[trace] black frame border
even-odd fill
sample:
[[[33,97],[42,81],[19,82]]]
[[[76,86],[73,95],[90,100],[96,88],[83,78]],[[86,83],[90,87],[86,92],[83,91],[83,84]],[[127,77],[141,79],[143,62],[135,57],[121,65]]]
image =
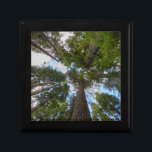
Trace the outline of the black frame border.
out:
[[[84,132],[82,133],[89,132],[129,132],[133,131],[133,19],[99,19],[95,20],[87,19],[72,20],[68,19],[64,20],[63,19],[53,20],[48,20],[42,19],[36,20],[20,19],[19,24],[19,127],[21,132]],[[31,61],[31,31],[121,31],[121,121],[100,121],[102,122],[95,121],[89,122],[63,121],[49,121],[51,122],[45,121],[37,122],[31,121]]]

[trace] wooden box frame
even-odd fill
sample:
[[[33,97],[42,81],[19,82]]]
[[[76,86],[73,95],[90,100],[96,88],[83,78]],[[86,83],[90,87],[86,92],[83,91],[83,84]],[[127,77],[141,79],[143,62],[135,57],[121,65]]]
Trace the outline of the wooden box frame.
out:
[[[133,21],[128,19],[118,20],[111,19],[97,20],[25,20],[23,19],[19,21],[19,118],[19,125],[20,131],[25,132],[33,131],[32,132],[38,131],[64,132],[131,132],[133,127],[132,123],[133,119],[132,118],[133,86],[132,79],[133,81],[132,70],[133,70],[132,66],[133,62],[132,58],[133,54],[133,42],[132,44],[133,36]],[[31,31],[120,31],[121,33],[121,121],[94,121],[90,122],[76,121],[43,121],[37,122],[31,121],[31,47],[31,39],[30,35]]]

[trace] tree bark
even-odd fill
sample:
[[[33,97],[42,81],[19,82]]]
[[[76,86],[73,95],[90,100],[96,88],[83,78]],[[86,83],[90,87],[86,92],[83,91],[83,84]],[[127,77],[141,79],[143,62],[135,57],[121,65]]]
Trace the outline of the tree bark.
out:
[[[31,84],[31,87],[42,86],[42,85],[46,85],[51,83],[51,80],[50,82],[46,82],[42,83]]]
[[[91,121],[91,118],[87,102],[85,94],[83,85],[81,84],[80,83],[79,89],[77,93],[77,95],[74,105],[72,117],[72,119],[70,120],[75,121]]]
[[[57,61],[59,61],[57,59],[50,54],[45,50],[42,48],[35,42],[31,40],[31,44],[45,54],[49,56],[53,59]]]
[[[87,59],[85,67],[86,66],[88,68],[89,68],[94,59],[96,55],[99,50],[99,48],[95,46],[90,45],[89,47]]]
[[[54,86],[50,86],[37,90],[32,92],[31,95],[31,96],[37,94],[46,90],[48,90],[58,85],[52,85]]]
[[[66,118],[66,120],[71,120],[73,112],[75,100],[75,99],[76,98],[72,99],[71,107],[68,112]]]

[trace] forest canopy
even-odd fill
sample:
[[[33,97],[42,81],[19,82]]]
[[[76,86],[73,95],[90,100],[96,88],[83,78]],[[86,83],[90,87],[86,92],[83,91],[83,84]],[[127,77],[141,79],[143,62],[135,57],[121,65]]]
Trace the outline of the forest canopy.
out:
[[[120,62],[121,56],[121,33],[118,31],[89,31],[67,32],[45,32],[42,31],[38,32],[31,32],[31,62],[32,60],[31,69],[31,120],[34,121],[121,121],[121,74],[121,66]]]

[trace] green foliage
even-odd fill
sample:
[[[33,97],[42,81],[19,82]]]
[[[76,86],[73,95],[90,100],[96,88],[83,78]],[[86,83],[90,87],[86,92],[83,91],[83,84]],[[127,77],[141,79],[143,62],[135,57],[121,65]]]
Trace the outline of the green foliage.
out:
[[[101,93],[103,94],[96,93],[96,99],[103,108],[106,109],[113,110],[114,106],[120,103],[119,102],[119,101],[115,96],[107,94],[108,93]]]
[[[120,94],[121,90],[121,85],[120,78],[110,77],[112,78],[107,78],[104,83],[104,87],[108,88],[110,91],[114,89],[117,89],[119,92]]]
[[[63,44],[62,46],[61,38],[61,34],[58,32],[31,32],[31,38],[34,42],[38,43],[39,46],[45,50],[48,50],[45,52],[49,52],[47,53],[51,54],[53,53],[56,58],[67,66],[69,66],[71,61],[70,58],[71,57],[69,53],[65,50]],[[43,53],[40,50],[32,45],[31,46],[31,50],[38,53]],[[65,57],[66,55],[66,59]]]
[[[33,84],[36,83],[44,82],[48,82],[50,81],[56,83],[60,82],[65,81],[66,77],[65,74],[64,74],[49,67],[44,67],[32,66],[31,69],[31,80]]]
[[[86,61],[88,53],[89,47],[89,45],[95,45],[98,49],[98,53],[94,59],[94,62],[92,63],[92,67],[97,68],[101,67],[101,69],[108,69],[112,67],[118,63],[119,61],[120,63],[120,32],[113,32],[107,31],[109,32],[75,32],[73,37],[69,38],[67,41],[68,45],[70,49],[71,56],[71,60],[75,65],[76,67],[80,68],[85,68],[84,65],[84,64]]]
[[[75,97],[71,98],[71,102],[66,101],[68,94],[69,87],[65,84],[67,75],[67,80],[71,81],[76,88],[79,84],[83,84],[84,88],[91,87],[94,81],[98,83],[102,84],[109,89],[117,89],[120,93],[120,39],[121,33],[117,31],[107,31],[101,32],[98,31],[94,32],[74,32],[73,36],[69,37],[66,42],[68,49],[66,50],[64,45],[61,42],[61,34],[58,32],[31,32],[31,39],[38,43],[42,47],[59,60],[63,64],[68,67],[68,71],[66,75],[51,68],[49,67],[39,67],[33,66],[31,69],[31,78],[32,84],[46,82],[50,81],[52,85],[53,84],[59,84],[52,89],[44,91],[36,96],[37,100],[41,103],[45,102],[46,100],[50,100],[46,104],[42,106],[34,112],[33,111],[32,116],[33,120],[66,120],[70,120],[72,115],[73,108],[74,98]],[[111,121],[115,119],[119,119],[118,117],[120,113],[119,108],[120,101],[114,96],[102,93],[103,94],[96,94],[96,99],[98,103],[91,103],[93,118],[93,120]],[[32,50],[38,53],[42,52],[38,48],[31,46]],[[45,38],[43,34],[45,34]]]
[[[47,121],[51,119],[53,120],[58,119],[58,120],[62,118],[64,114],[63,112],[66,110],[67,106],[67,104],[66,97],[68,96],[69,86],[65,83],[60,83],[62,82],[66,82],[66,75],[49,67],[44,67],[32,66],[31,69],[31,74],[32,84],[46,82],[50,82],[50,84],[59,84],[54,87],[48,90],[42,92],[36,95],[35,97],[38,102],[38,104],[40,104],[46,101],[49,101],[44,105],[42,106],[32,113],[32,119],[35,120],[40,120]],[[52,118],[50,117],[51,115],[52,117]]]
[[[67,74],[69,78],[75,86],[76,87],[80,85],[78,84],[83,84],[83,88],[84,86],[85,88],[91,86],[92,83],[93,82],[86,78],[88,77],[85,77],[85,72],[84,71],[79,69],[78,71],[76,68],[70,68],[72,69],[68,70]]]
[[[66,102],[66,97],[68,96],[69,86],[66,84],[62,85],[60,85],[48,91],[43,92],[40,94],[36,96],[36,98],[39,103],[39,104],[44,102],[47,101],[49,101],[44,105],[42,106],[32,113],[32,119],[35,120],[41,120],[45,121],[54,120],[65,120],[66,118],[66,112],[68,104],[67,100]]]
[[[107,31],[109,32],[74,32],[74,36],[70,37],[67,41],[67,43],[69,47],[69,52],[71,55],[70,57],[71,63],[76,69],[80,69],[81,68],[83,72],[83,78],[87,79],[89,81],[88,82],[93,80],[99,82],[100,82],[99,76],[97,79],[97,77],[100,73],[100,75],[104,74],[104,71],[107,71],[111,69],[112,68],[118,68],[118,63],[120,63],[120,32],[113,32]],[[89,67],[90,68],[86,67],[86,63],[88,58],[89,47],[90,45],[95,46],[98,48],[98,51]]]
[[[66,42],[68,47],[68,51],[66,51],[60,41],[62,35],[58,32],[49,32],[49,35],[47,32],[43,32],[45,35],[51,42],[55,48],[55,51],[54,48],[52,50],[55,56],[57,56],[60,61],[65,65],[69,67],[72,65],[72,68],[77,69],[81,69],[77,75],[79,76],[78,80],[79,78],[80,80],[80,75],[84,75],[82,76],[81,77],[84,82],[84,78],[87,82],[92,83],[89,81],[95,81],[99,82],[101,81],[97,75],[102,74],[109,69],[118,67],[118,63],[120,63],[120,32],[114,31],[109,31],[105,32],[74,32],[74,35],[69,38]],[[32,32],[31,37],[32,39],[36,41],[44,48],[52,47],[42,36],[42,32]],[[98,48],[97,54],[95,55],[91,64],[88,69],[86,65],[88,58],[90,47],[91,46],[96,46],[96,48]],[[76,77],[77,76],[73,77],[75,79]]]
[[[66,112],[68,103],[67,101],[57,101],[56,99],[56,103],[53,103],[52,105],[51,101],[43,106],[42,106],[37,110],[32,113],[32,120],[43,121],[61,120],[66,120],[66,114],[65,116]]]
[[[101,109],[97,104],[93,102],[91,105],[93,118],[93,121],[100,121],[98,120],[107,121],[113,121],[113,119],[108,116],[104,111],[103,109],[102,111],[102,107]]]
[[[43,92],[36,96],[36,97],[40,103],[45,101],[48,100],[48,99],[53,101],[57,99],[58,100],[62,100],[60,101],[66,100],[66,98],[68,94],[69,86],[67,84],[63,84],[63,85],[60,84],[55,87],[49,90]]]
[[[37,42],[38,42],[39,45],[45,48],[47,47],[48,48],[49,47],[49,43],[45,40],[43,38],[41,34],[41,32],[31,32],[31,39]],[[32,46],[32,51],[39,53],[41,52],[36,48]]]
[[[117,120],[119,120],[118,116],[120,115],[120,106],[119,108],[120,103],[119,99],[116,96],[110,95],[106,93],[100,93],[102,94],[96,93],[96,99],[98,103],[98,105],[96,105],[96,108],[93,104],[92,106],[93,114],[94,114],[93,118],[95,117],[96,119],[97,115],[97,114],[101,116],[100,117],[102,118],[100,119],[105,118],[107,117],[105,116],[103,116],[105,115],[109,116],[111,116],[115,118]],[[105,114],[103,115],[102,115],[99,114],[102,114],[103,113]]]

